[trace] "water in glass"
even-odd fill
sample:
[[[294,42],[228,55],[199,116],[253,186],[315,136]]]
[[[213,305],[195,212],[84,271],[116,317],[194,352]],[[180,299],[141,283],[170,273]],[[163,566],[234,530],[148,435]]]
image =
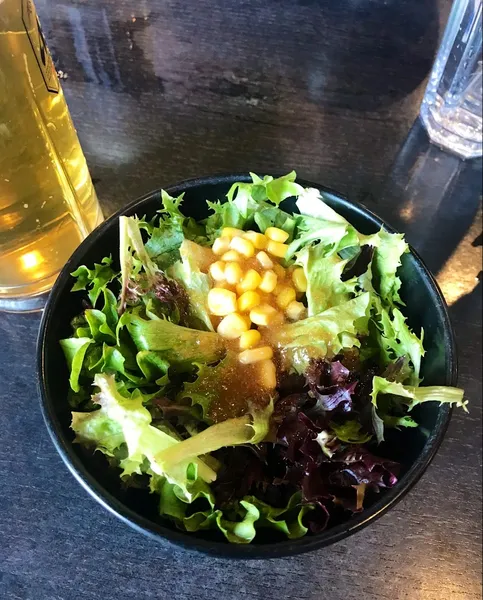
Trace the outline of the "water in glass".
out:
[[[421,108],[421,117],[431,139],[435,143],[465,158],[470,158],[482,155],[482,0],[455,0],[438,54],[428,84]]]

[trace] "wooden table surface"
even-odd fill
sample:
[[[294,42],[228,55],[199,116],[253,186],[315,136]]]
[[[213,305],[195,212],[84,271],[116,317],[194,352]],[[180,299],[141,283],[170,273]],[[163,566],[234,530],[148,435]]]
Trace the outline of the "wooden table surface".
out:
[[[39,14],[58,69],[63,72],[63,86],[106,215],[143,193],[188,177],[219,172],[253,170],[261,174],[295,169],[301,177],[322,183],[361,202],[404,232],[435,273],[448,300],[459,346],[460,382],[470,401],[470,414],[455,413],[440,452],[417,487],[396,507],[366,530],[331,547],[305,555],[269,561],[226,562],[155,543],[128,528],[91,499],[68,472],[51,443],[41,417],[35,379],[35,345],[40,315],[0,314],[0,598],[50,600],[87,599],[268,600],[477,600],[481,593],[481,160],[465,163],[429,145],[417,118],[425,83],[451,2],[442,0],[36,0]]]

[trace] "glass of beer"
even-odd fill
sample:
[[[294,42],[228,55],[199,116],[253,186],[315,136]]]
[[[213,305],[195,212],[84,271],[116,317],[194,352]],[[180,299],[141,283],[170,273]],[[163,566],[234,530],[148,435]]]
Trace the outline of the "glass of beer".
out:
[[[103,219],[84,156],[49,52],[42,32],[32,0],[2,0],[0,4],[0,309],[15,311],[35,310],[42,307],[47,293],[53,284],[59,271],[77,246]]]

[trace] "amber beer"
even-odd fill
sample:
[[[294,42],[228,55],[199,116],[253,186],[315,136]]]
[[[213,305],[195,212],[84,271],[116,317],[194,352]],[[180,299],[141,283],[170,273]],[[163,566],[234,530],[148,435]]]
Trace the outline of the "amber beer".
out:
[[[38,19],[32,0],[0,0],[0,309],[25,310],[36,308],[40,305],[42,296],[52,285],[60,269],[80,242],[103,218],[78,138],[48,49]]]

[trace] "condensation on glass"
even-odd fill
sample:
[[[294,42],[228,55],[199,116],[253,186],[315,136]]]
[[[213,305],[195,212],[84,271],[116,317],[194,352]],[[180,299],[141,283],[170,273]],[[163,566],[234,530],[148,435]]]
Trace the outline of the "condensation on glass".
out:
[[[466,158],[482,156],[482,0],[455,0],[421,107],[421,117],[431,140],[440,146]]]
[[[41,306],[46,293],[51,287],[59,271],[77,246],[102,220],[102,215],[79,141],[49,52],[33,4],[32,0],[3,0],[0,4],[0,309],[13,310],[31,310]]]

